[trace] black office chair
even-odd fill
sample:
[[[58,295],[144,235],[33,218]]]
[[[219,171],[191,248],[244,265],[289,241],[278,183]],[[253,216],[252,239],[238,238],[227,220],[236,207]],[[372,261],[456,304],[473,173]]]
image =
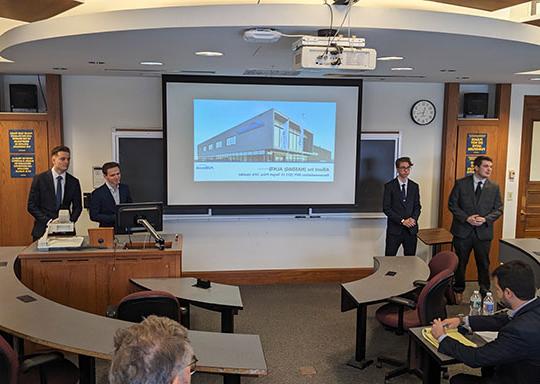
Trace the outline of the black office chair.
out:
[[[403,297],[395,297],[388,299],[388,303],[379,308],[376,312],[376,318],[385,328],[394,329],[402,329],[407,330],[414,327],[429,325],[436,318],[447,318],[446,305],[447,301],[445,295],[448,288],[453,278],[453,271],[445,269],[431,278],[421,291],[417,302]],[[385,363],[400,367],[385,374],[385,383],[392,378],[410,372],[410,342],[408,357],[406,362],[399,361],[395,359],[382,356],[377,358],[377,367],[382,367],[382,363]]]
[[[116,318],[127,321],[138,323],[142,321],[148,316],[153,315],[167,317],[178,322],[180,322],[182,312],[178,301],[176,297],[168,292],[160,291],[139,291],[126,296],[121,300],[116,308],[112,307],[108,308],[107,312],[107,316]]]
[[[56,352],[36,354],[25,356],[20,364],[14,349],[5,341],[5,339],[0,335],[0,383],[5,384],[74,384],[78,383],[79,377],[79,372],[77,367],[72,363],[64,358],[60,352]]]

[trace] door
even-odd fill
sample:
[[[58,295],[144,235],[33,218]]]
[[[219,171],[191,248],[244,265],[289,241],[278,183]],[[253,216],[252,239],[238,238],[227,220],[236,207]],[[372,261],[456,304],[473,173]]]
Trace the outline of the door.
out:
[[[499,142],[497,124],[489,125],[488,121],[484,121],[480,124],[476,124],[474,120],[460,120],[458,130],[458,147],[457,154],[466,154],[457,158],[456,165],[456,180],[474,172],[472,162],[478,155],[485,155],[491,157],[494,161],[493,171],[490,180],[498,183],[501,190],[501,199],[503,199],[503,187],[498,182],[505,170],[498,167],[497,156]],[[494,223],[494,241],[491,242],[490,257],[490,266],[492,268],[498,265],[498,254],[499,242],[497,241],[502,231],[502,216]],[[466,275],[466,281],[477,280],[477,270],[474,257],[471,255],[467,268]],[[474,143],[475,138],[481,142]]]
[[[31,232],[34,219],[27,211],[27,202],[33,174],[37,174],[46,170],[48,166],[48,140],[46,116],[41,115],[42,121],[0,120],[0,246],[28,245],[32,242]],[[27,171],[32,168],[33,173]]]
[[[516,238],[540,237],[540,96],[526,96],[524,102],[521,149],[519,180],[518,203],[516,227]]]

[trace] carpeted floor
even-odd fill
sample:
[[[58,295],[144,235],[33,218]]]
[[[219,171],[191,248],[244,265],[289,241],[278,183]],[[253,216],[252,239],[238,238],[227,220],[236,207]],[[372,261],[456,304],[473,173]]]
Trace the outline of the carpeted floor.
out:
[[[257,378],[242,378],[242,383],[255,384],[275,383],[280,384],[323,384],[336,383],[343,384],[384,383],[384,373],[393,367],[385,366],[380,369],[373,365],[361,371],[344,364],[354,355],[355,325],[355,311],[340,313],[340,284],[297,284],[290,285],[241,286],[241,292],[244,308],[235,319],[235,333],[260,334],[269,372],[268,376]],[[369,306],[368,311],[367,340],[367,356],[373,358],[382,354],[400,359],[405,359],[408,340],[406,335],[398,336],[391,332],[384,330],[374,317],[377,306]],[[193,329],[218,332],[220,328],[220,314],[192,306],[191,323]],[[220,376],[196,373],[191,381],[195,384],[211,384],[224,382]],[[97,361],[99,384],[107,384],[106,374],[108,367],[107,362]],[[413,375],[405,375],[390,381],[394,383],[421,383],[420,379]],[[448,307],[449,315],[468,312],[468,305]],[[451,367],[451,374],[457,371],[473,371],[461,365]],[[466,298],[474,286],[469,286],[466,292]]]

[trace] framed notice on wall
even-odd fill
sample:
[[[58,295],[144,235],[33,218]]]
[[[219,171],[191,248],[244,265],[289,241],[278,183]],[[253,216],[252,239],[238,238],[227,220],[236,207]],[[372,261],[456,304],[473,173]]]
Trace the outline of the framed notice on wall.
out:
[[[33,129],[10,129],[8,133],[9,141],[10,165],[10,174],[11,178],[32,178],[35,174],[35,135]]]

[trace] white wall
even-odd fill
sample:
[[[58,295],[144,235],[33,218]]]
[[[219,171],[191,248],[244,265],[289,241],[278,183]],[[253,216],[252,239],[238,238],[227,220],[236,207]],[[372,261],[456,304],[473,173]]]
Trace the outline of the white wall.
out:
[[[184,271],[300,268],[372,267],[372,256],[384,254],[385,219],[283,219],[223,219],[217,220],[165,221],[165,231],[184,234],[184,254],[183,267]],[[73,149],[72,173],[80,179],[83,190],[89,192],[92,186],[92,166],[99,165],[112,158],[112,130],[116,127],[161,127],[161,82],[159,78],[151,78],[63,76],[62,81],[65,143]],[[364,84],[362,130],[367,131],[400,131],[402,135],[402,154],[410,156],[415,164],[411,177],[419,183],[423,209],[419,222],[421,228],[433,227],[437,225],[444,85],[430,84],[369,82]],[[435,121],[427,126],[417,126],[410,118],[410,107],[418,99],[430,99],[438,109]],[[90,223],[86,211],[78,224],[78,232],[82,233],[95,223]],[[420,243],[418,248],[420,255],[427,256],[430,250]]]

